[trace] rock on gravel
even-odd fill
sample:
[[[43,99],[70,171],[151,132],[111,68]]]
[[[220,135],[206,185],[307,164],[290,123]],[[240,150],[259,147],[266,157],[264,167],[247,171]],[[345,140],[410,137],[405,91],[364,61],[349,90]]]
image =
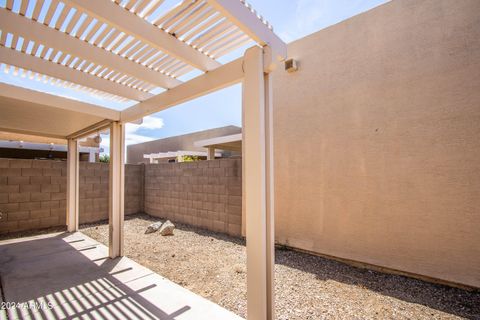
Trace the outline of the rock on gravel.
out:
[[[164,222],[160,228],[159,233],[163,236],[171,235],[175,234],[173,232],[175,228],[175,225],[170,221],[168,220]]]
[[[160,222],[157,222],[150,224],[147,228],[145,232],[145,234],[153,233],[159,230],[162,225],[162,222],[158,221]]]

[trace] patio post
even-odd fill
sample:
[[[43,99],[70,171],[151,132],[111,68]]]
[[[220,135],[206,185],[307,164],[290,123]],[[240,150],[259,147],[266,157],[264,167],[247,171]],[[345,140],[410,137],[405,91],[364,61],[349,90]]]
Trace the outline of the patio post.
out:
[[[78,139],[67,139],[67,179],[66,218],[67,228],[68,232],[73,232],[78,231],[79,201],[79,156]]]
[[[272,110],[271,89],[271,81],[264,64],[264,55],[271,51],[258,47],[252,47],[246,51],[243,64],[244,75],[242,104],[243,112],[243,165],[244,181],[243,194],[246,216],[247,266],[247,319],[252,320],[274,319],[274,233],[273,210],[273,170],[271,114]]]
[[[124,162],[125,136],[124,125],[119,122],[112,122],[110,126],[110,148],[109,181],[109,254],[110,258],[115,258],[123,255],[123,233],[124,211]]]
[[[207,160],[215,160],[215,151],[216,151],[215,147],[211,146],[208,147],[207,156]]]

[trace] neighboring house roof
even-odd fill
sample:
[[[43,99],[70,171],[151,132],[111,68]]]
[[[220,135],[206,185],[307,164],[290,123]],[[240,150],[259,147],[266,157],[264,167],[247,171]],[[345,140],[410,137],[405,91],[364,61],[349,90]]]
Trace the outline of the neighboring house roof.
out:
[[[214,138],[229,135],[241,133],[241,128],[236,126],[226,126],[224,127],[216,128],[197,132],[165,138],[133,145],[127,146],[127,163],[148,163],[148,159],[143,158],[144,154],[172,152],[185,150],[192,151],[205,152],[205,148],[201,146],[195,146],[196,141]]]
[[[180,156],[201,156],[205,157],[207,156],[207,152],[195,151],[191,151],[179,150],[181,151],[157,153],[147,154],[143,155],[145,159],[149,159],[150,163],[157,159],[174,158],[176,158]],[[221,157],[221,153],[217,152],[215,154],[216,157]]]
[[[196,141],[194,144],[195,146],[204,148],[213,147],[216,149],[226,150],[233,151],[238,151],[238,152],[242,150],[242,134],[236,134],[218,137],[213,138],[204,140]]]

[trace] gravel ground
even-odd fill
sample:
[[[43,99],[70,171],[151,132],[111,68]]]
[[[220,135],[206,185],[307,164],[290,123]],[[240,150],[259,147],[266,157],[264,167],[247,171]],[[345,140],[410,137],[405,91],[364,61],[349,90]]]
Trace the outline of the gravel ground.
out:
[[[338,262],[315,256],[288,250],[276,249],[276,307],[277,319],[456,319],[462,318],[480,319],[480,292],[470,292],[441,285],[427,283],[419,280],[357,268]],[[125,222],[125,254],[132,259],[196,293],[211,300],[243,317],[246,317],[246,259],[245,244],[243,240],[177,223],[174,236],[162,237],[158,233],[144,234],[146,226],[159,219],[144,215],[128,216]],[[108,226],[105,221],[97,224],[82,225],[81,231],[100,242],[107,244],[108,236]]]
[[[472,292],[399,276],[357,268],[338,262],[315,256],[288,250],[276,249],[276,307],[277,319],[457,319],[480,319],[480,291]],[[163,237],[156,233],[144,235],[144,231],[149,224],[160,219],[144,215],[132,215],[125,220],[125,254],[132,259],[196,293],[211,300],[243,317],[246,317],[246,259],[245,244],[243,240],[181,224],[176,224],[175,236]],[[82,232],[102,243],[108,244],[108,225],[105,221],[81,226]],[[52,228],[40,231],[31,231],[0,236],[0,240],[62,231],[66,228]]]

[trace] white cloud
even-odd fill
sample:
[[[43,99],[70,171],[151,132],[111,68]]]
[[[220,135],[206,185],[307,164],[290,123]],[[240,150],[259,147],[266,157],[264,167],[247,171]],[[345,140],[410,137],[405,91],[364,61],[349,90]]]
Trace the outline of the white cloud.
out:
[[[154,130],[156,129],[160,129],[164,126],[164,122],[162,118],[158,118],[153,116],[147,116],[143,118],[143,123],[140,125],[131,123],[127,123],[126,128],[126,132],[135,132],[141,128],[146,129]]]
[[[322,18],[322,14],[325,8],[326,0],[295,0],[295,12],[292,13],[292,18],[280,28],[284,30],[279,30],[279,34],[285,41],[289,42],[297,39],[318,30],[318,21]]]
[[[156,139],[150,136],[142,135],[137,132],[142,129],[151,130],[156,130],[160,129],[164,126],[164,122],[162,118],[152,116],[148,116],[143,118],[143,123],[140,125],[131,123],[127,123],[125,127],[125,141],[126,145],[141,143]],[[106,135],[102,135],[102,142],[100,143],[100,147],[103,148],[104,152],[109,154],[109,134],[104,134]]]
[[[288,42],[295,40],[310,34],[368,10],[378,5],[390,1],[388,0],[301,0],[295,0],[295,10],[292,14],[292,18],[290,19],[280,27],[279,35]]]

